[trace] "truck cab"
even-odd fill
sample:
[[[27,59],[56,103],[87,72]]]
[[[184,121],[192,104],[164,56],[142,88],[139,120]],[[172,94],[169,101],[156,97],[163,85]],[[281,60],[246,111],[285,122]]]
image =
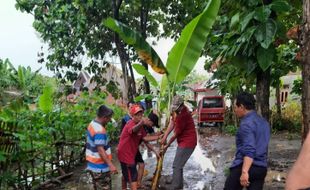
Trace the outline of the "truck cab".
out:
[[[198,105],[197,116],[198,114],[197,121],[199,127],[204,126],[204,124],[215,126],[216,125],[218,126],[222,126],[224,121],[225,108],[225,104],[224,97],[222,96],[205,96],[199,101]]]

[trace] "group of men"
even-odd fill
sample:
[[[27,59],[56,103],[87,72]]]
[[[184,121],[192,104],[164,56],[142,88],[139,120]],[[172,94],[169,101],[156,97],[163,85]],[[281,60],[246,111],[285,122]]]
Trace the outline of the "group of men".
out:
[[[167,189],[172,190],[183,189],[183,168],[193,152],[197,143],[197,136],[194,121],[189,110],[184,104],[184,100],[179,96],[174,96],[172,104],[172,113],[170,119],[170,124],[164,134],[160,132],[154,134],[153,126],[158,126],[158,118],[156,114],[152,113],[144,118],[144,110],[142,106],[138,104],[129,105],[129,115],[124,118],[119,143],[117,149],[117,155],[121,166],[122,174],[122,190],[129,188],[134,190],[143,188],[142,181],[144,166],[144,162],[139,151],[139,147],[141,143],[145,143],[148,148],[154,151],[158,157],[159,153],[148,141],[159,140],[164,147],[162,151],[166,151],[169,146],[176,140],[178,144],[173,164],[173,175],[171,184]],[[267,172],[267,163],[268,147],[270,136],[270,127],[268,122],[262,117],[257,114],[255,110],[255,99],[253,95],[245,92],[239,94],[234,102],[234,109],[236,116],[240,118],[240,124],[236,136],[236,151],[235,158],[230,168],[230,173],[227,178],[225,183],[224,190],[236,190],[246,188],[250,190],[262,189]],[[105,126],[111,119],[114,111],[103,105],[97,110],[97,116],[89,125],[87,129],[87,138],[86,151],[87,169],[92,177],[94,189],[111,189],[111,178],[110,174],[117,173],[117,169],[112,162],[111,150],[108,142],[108,138]],[[173,131],[172,135],[169,134]]]

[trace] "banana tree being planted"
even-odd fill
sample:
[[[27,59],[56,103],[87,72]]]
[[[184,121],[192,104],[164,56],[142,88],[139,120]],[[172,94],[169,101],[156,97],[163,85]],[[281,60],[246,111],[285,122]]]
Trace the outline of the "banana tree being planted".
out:
[[[209,33],[218,13],[220,5],[220,0],[210,0],[203,12],[201,13],[188,23],[183,30],[180,37],[173,47],[170,52],[165,66],[155,50],[143,39],[141,35],[124,24],[117,21],[112,18],[109,18],[103,21],[103,24],[118,34],[122,39],[126,43],[133,46],[141,59],[150,65],[154,71],[163,75],[160,87],[160,92],[158,96],[159,109],[159,113],[165,113],[167,116],[170,116],[170,103],[175,91],[175,86],[183,81],[191,72],[200,56],[206,42]],[[158,189],[158,185],[160,178],[163,164],[164,152],[161,150],[160,154],[161,157],[157,159],[157,166],[152,181],[152,190]],[[141,70],[141,67],[136,66],[135,68],[137,72],[149,78],[151,74],[146,70]],[[169,124],[169,117],[168,118],[166,124],[163,130],[165,130]],[[157,83],[153,82],[154,86],[158,87]],[[164,145],[160,145],[162,150]]]

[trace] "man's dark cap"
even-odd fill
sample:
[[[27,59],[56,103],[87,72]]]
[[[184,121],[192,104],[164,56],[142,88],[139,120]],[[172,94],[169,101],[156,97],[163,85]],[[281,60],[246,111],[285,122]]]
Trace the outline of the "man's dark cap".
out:
[[[151,112],[148,116],[148,117],[153,123],[155,127],[159,128],[159,127],[158,123],[159,119],[157,115],[155,113]]]

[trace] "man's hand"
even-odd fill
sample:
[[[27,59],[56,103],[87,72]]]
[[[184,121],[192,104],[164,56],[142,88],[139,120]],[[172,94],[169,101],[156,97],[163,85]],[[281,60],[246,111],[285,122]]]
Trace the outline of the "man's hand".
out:
[[[164,134],[159,134],[158,137],[158,139],[162,139],[164,136]]]
[[[160,151],[164,154],[169,146],[170,145],[165,144],[167,145],[164,145],[162,150]]]
[[[141,125],[147,125],[148,122],[148,118],[143,117],[139,123]]]
[[[162,136],[160,142],[160,144],[164,145],[165,143],[166,145],[166,137],[164,136]]]
[[[112,164],[109,166],[110,172],[112,174],[117,174],[118,172],[116,167]]]
[[[249,176],[248,172],[244,171],[243,170],[240,178],[240,184],[244,187],[248,187],[250,183],[249,180]]]
[[[156,155],[157,159],[161,159],[159,158],[161,157],[159,152],[158,151],[154,151],[154,152]]]

